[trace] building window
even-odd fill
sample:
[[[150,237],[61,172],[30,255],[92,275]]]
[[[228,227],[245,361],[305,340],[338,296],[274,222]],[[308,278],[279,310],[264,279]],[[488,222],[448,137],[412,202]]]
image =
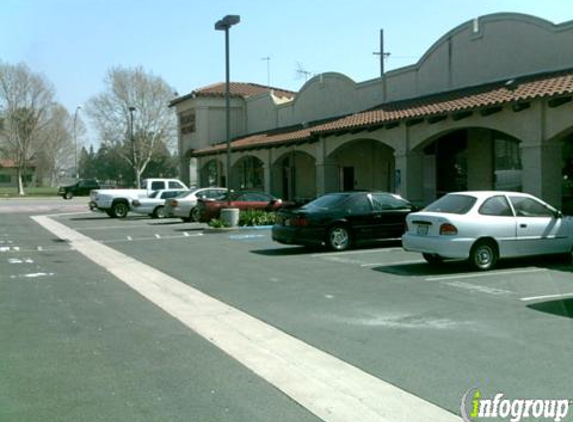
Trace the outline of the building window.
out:
[[[202,173],[201,182],[203,186],[224,186],[223,179],[222,165],[217,159],[210,160],[203,168]]]
[[[4,184],[13,182],[12,181],[12,179],[10,175],[4,174],[0,174],[0,183],[4,183]]]
[[[233,180],[233,184],[238,188],[243,189],[264,189],[264,169],[262,161],[255,157],[251,156],[248,156],[243,158],[237,163],[234,174],[238,176],[238,180]]]
[[[196,128],[196,118],[195,113],[188,113],[190,114],[180,115],[180,130],[182,135],[183,135],[195,132]]]
[[[494,153],[495,167],[494,171],[495,185],[495,190],[522,191],[522,172],[521,153],[518,140],[513,138],[507,137],[500,133],[494,133]]]

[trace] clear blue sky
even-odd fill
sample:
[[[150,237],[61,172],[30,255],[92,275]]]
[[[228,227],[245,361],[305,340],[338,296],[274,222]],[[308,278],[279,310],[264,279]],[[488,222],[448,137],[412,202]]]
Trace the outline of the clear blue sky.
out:
[[[214,30],[214,23],[226,14],[239,14],[242,22],[231,29],[231,80],[267,84],[267,62],[263,58],[270,57],[270,85],[297,91],[306,81],[297,71],[299,67],[315,74],[330,71],[341,72],[359,82],[379,76],[379,59],[371,53],[379,49],[379,30],[384,29],[386,51],[392,52],[386,63],[386,70],[415,63],[431,45],[447,32],[465,21],[487,14],[499,12],[516,12],[530,14],[557,23],[573,20],[573,0],[249,0],[3,0],[0,9],[0,60],[13,64],[24,61],[33,70],[43,74],[55,87],[58,99],[72,114],[76,107],[103,90],[103,78],[108,68],[119,65],[130,67],[141,65],[145,70],[161,77],[181,95],[203,86],[224,81],[224,34]]]

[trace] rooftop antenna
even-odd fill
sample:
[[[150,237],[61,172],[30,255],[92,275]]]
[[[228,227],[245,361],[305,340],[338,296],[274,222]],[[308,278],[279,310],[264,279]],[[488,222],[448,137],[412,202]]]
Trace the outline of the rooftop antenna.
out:
[[[299,62],[297,62],[297,71],[296,69],[297,78],[304,77],[306,83],[308,80],[308,79],[312,74],[311,72],[303,68],[302,64]]]
[[[264,57],[260,59],[267,62],[267,85],[270,89],[271,86],[270,73],[270,63],[271,57]]]

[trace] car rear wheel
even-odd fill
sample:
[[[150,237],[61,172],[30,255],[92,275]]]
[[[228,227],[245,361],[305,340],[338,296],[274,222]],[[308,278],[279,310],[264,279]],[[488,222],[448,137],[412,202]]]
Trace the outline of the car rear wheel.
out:
[[[434,265],[440,264],[443,262],[443,258],[440,255],[428,253],[423,253],[422,255],[423,257],[429,264]]]
[[[475,243],[470,252],[470,257],[469,259],[470,263],[475,269],[483,271],[488,270],[494,267],[497,261],[498,257],[498,253],[496,245],[491,241],[486,240],[482,240]]]
[[[115,203],[112,207],[112,213],[115,218],[125,218],[127,215],[129,211],[129,207],[128,207],[127,203],[121,202],[117,202],[119,203]]]
[[[72,192],[69,191],[64,194],[64,199],[68,199],[69,200],[73,198],[73,196]]]
[[[340,251],[348,249],[351,244],[351,234],[348,228],[344,226],[334,226],[329,229],[327,237],[327,244],[329,248],[336,251]]]

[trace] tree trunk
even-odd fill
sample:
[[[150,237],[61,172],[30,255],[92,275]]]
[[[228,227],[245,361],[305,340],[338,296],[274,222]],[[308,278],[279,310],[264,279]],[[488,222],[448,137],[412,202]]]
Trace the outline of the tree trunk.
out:
[[[19,197],[20,196],[24,196],[25,195],[23,183],[22,171],[19,167],[17,170],[18,192]]]

